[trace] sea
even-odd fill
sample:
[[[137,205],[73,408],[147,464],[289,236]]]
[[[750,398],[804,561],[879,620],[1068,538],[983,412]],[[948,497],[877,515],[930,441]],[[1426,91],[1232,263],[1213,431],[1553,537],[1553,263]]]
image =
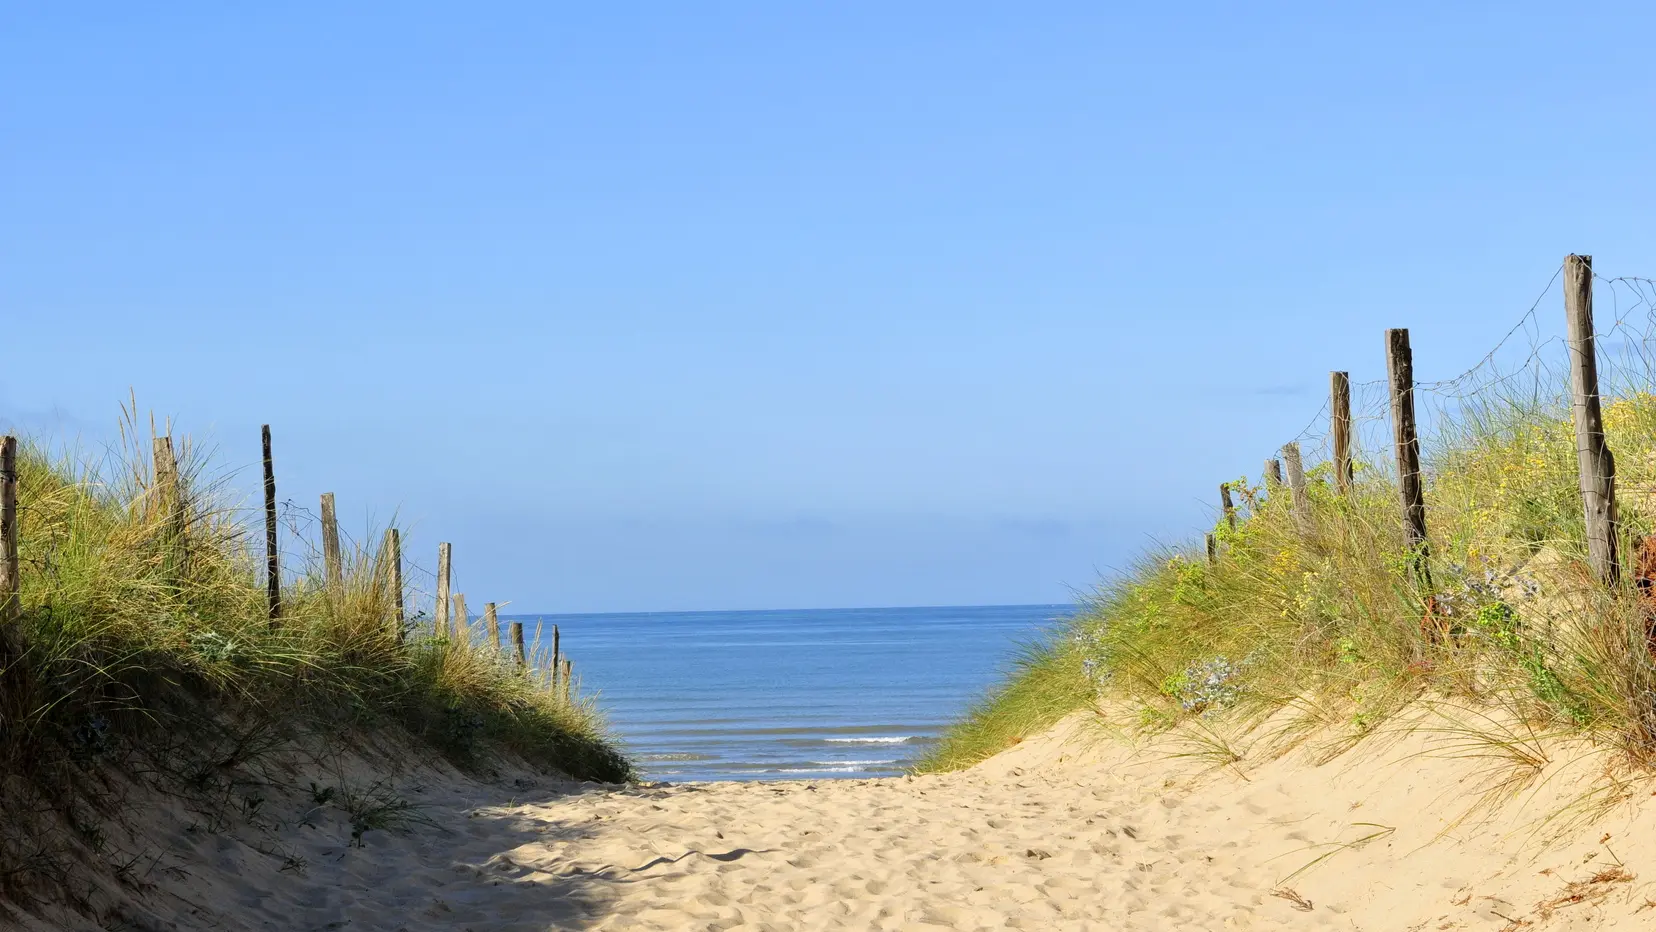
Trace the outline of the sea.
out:
[[[549,648],[555,624],[583,694],[593,695],[644,779],[667,782],[852,778],[899,775],[930,748],[944,729],[1012,668],[1022,646],[1043,639],[1076,610],[1072,605],[1004,606],[515,616]]]

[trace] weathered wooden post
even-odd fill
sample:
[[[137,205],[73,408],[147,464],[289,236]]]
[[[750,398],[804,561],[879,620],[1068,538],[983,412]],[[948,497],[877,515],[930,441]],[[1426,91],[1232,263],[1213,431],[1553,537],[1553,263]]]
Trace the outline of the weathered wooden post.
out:
[[[1229,483],[1221,483],[1219,488],[1223,513],[1230,530],[1234,532],[1237,527],[1237,516]]]
[[[1387,361],[1395,452],[1406,545],[1411,554],[1411,562],[1419,583],[1426,589],[1431,586],[1425,504],[1413,391],[1412,353],[1407,329],[1388,329],[1386,333]]]
[[[562,697],[565,704],[569,704],[571,700],[572,668],[572,661],[566,657],[562,662]]]
[[[1603,432],[1593,316],[1591,256],[1567,255],[1564,265],[1564,290],[1567,321],[1567,336],[1571,365],[1572,413],[1578,458],[1579,486],[1583,502],[1588,556],[1592,571],[1601,582],[1613,586],[1620,578],[1617,535],[1618,515],[1615,491],[1615,464]]]
[[[469,645],[469,617],[464,594],[457,593],[452,598],[454,612],[451,618],[451,638],[458,644]]]
[[[1300,449],[1297,442],[1290,442],[1282,447],[1281,456],[1287,475],[1287,482],[1297,523],[1302,533],[1310,532],[1312,525],[1312,515]]]
[[[554,624],[553,629],[552,674],[555,682],[559,674],[561,651],[561,637],[558,625]]]
[[[280,568],[278,546],[278,532],[276,498],[276,485],[274,477],[270,425],[262,425],[263,472],[264,476],[266,545],[267,551],[267,601],[268,615],[273,627],[281,615]]]
[[[168,515],[176,477],[176,464],[170,436],[157,436],[152,438],[152,451],[153,481],[151,499],[154,514],[159,514],[164,518]]]
[[[1279,458],[1270,458],[1264,461],[1263,478],[1268,494],[1277,494],[1284,483],[1282,464]]]
[[[392,620],[399,643],[406,637],[404,629],[405,617],[402,568],[399,530],[393,527],[386,530],[382,550],[383,565],[387,571],[386,582],[392,608]]]
[[[1350,494],[1354,477],[1354,468],[1351,450],[1351,421],[1349,372],[1334,371],[1330,373],[1331,387],[1331,426],[1333,453],[1333,464],[1336,488],[1339,495],[1346,496]]]
[[[171,436],[160,436],[152,438],[152,455],[154,478],[153,503],[162,522],[162,543],[167,579],[176,581],[183,573],[187,555],[186,530],[186,505]]]
[[[11,434],[0,438],[0,624],[12,623],[19,615],[20,569],[18,546],[19,533],[18,522],[18,507],[17,438]],[[7,644],[8,638],[0,638],[0,644]]]
[[[339,532],[335,507],[335,497],[332,492],[321,494],[321,513],[322,537],[326,582],[330,591],[337,596],[343,593],[343,571]]]
[[[522,622],[513,621],[510,627],[510,631],[516,667],[520,670],[527,668],[527,659]]]
[[[1217,563],[1218,553],[1217,541],[1216,537],[1213,533],[1209,532],[1204,535],[1206,555],[1207,561],[1210,566]]]
[[[451,557],[451,545],[445,542],[439,544],[433,629],[434,637],[445,638],[449,633]]]
[[[496,602],[486,602],[484,609],[484,619],[488,643],[491,650],[499,652],[501,648],[500,633]]]

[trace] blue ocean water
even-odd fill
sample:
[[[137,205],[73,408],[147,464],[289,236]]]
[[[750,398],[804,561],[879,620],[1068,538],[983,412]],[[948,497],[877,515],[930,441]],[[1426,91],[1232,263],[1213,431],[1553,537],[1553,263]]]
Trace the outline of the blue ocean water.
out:
[[[583,692],[597,693],[602,709],[647,779],[674,781],[823,778],[897,775],[1009,668],[1021,644],[1039,638],[1075,608],[1065,605],[520,616],[531,633],[539,619],[541,643],[549,648],[553,624],[559,626],[563,649],[573,660]]]

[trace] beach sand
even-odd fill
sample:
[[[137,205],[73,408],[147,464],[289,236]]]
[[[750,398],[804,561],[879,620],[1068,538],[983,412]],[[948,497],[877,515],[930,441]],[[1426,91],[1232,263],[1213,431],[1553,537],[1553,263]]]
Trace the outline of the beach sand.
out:
[[[270,831],[179,829],[173,812],[145,836],[169,849],[141,874],[144,908],[128,907],[123,928],[351,930],[727,930],[899,929],[1188,930],[1319,928],[1362,930],[1656,928],[1656,786],[1648,778],[1608,777],[1606,753],[1579,746],[1547,746],[1544,765],[1430,726],[1391,740],[1374,738],[1338,755],[1312,741],[1268,754],[1238,738],[1244,761],[1223,767],[1213,745],[1189,732],[1135,745],[1098,736],[1085,715],[962,773],[898,779],[627,787],[479,784],[450,771],[413,774],[398,792],[419,807],[420,823],[365,831],[361,847],[350,847],[350,820],[326,806]]]

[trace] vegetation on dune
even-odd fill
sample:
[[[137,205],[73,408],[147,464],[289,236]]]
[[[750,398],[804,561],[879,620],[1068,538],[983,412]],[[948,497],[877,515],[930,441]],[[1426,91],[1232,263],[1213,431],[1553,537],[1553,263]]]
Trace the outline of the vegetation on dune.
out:
[[[1395,474],[1385,458],[1357,459],[1349,493],[1340,492],[1328,461],[1309,469],[1305,509],[1293,508],[1290,490],[1244,479],[1228,484],[1238,499],[1234,523],[1222,514],[1213,528],[1218,554],[1170,549],[1152,554],[1096,594],[1064,631],[951,730],[920,770],[966,767],[1042,729],[1066,713],[1096,704],[1143,732],[1162,731],[1198,717],[1223,716],[1241,728],[1287,709],[1297,722],[1295,734],[1332,733],[1336,749],[1361,739],[1413,701],[1427,697],[1498,705],[1547,733],[1574,733],[1612,744],[1640,765],[1656,765],[1656,664],[1652,658],[1653,596],[1639,584],[1640,539],[1656,527],[1656,395],[1636,388],[1605,402],[1607,441],[1617,460],[1623,582],[1609,589],[1595,582],[1588,568],[1571,412],[1561,393],[1513,393],[1507,381],[1493,390],[1456,394],[1428,448],[1425,475],[1429,538],[1424,576],[1406,546]],[[1560,384],[1539,373],[1534,385]]]
[[[186,449],[180,459],[182,505],[164,504],[146,450],[120,450],[90,464],[25,443],[18,452],[21,589],[16,618],[0,624],[0,783],[6,806],[26,807],[43,818],[11,820],[0,833],[0,880],[10,890],[48,867],[50,847],[40,836],[55,820],[92,827],[99,819],[86,808],[111,772],[160,775],[164,781],[207,787],[220,774],[297,737],[325,735],[348,746],[391,735],[431,746],[456,765],[478,770],[501,758],[586,779],[621,782],[632,777],[631,765],[611,744],[591,703],[565,700],[551,689],[539,657],[523,672],[497,650],[464,637],[438,638],[415,615],[398,631],[387,566],[379,553],[346,552],[342,580],[330,586],[320,565],[304,566],[284,580],[281,618],[269,619],[263,574],[262,533],[250,533],[233,508],[226,488]]]
[[[1085,659],[1075,646],[1065,641],[1029,644],[1017,661],[1014,674],[1004,686],[982,699],[967,712],[967,724],[948,730],[916,765],[920,771],[948,771],[973,764],[1055,724],[1060,718],[1091,701],[1094,687],[1084,671]]]

